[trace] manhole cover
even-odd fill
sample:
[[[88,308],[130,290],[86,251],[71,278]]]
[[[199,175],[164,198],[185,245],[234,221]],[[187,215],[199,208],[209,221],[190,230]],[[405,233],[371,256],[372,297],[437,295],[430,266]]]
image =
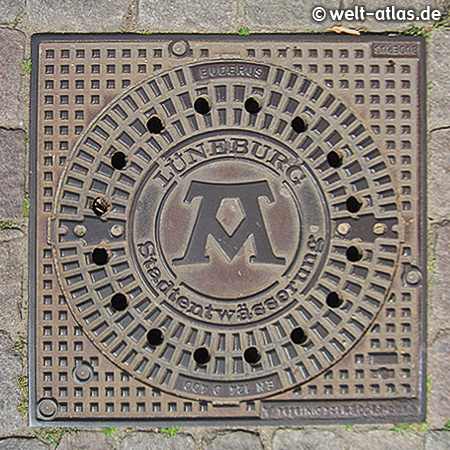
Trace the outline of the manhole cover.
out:
[[[424,220],[424,64],[422,40],[402,37],[260,36],[250,38],[209,36],[54,36],[37,37],[33,43],[32,183],[33,187],[31,297],[31,423],[73,424],[87,422],[218,423],[238,421],[257,422],[383,421],[418,420],[423,417],[424,288],[425,284]]]

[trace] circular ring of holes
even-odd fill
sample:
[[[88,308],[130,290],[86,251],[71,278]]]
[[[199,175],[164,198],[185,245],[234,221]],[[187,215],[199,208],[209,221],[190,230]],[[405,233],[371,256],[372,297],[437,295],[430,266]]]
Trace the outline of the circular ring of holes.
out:
[[[331,167],[337,166],[335,167],[339,167],[341,166],[343,161],[343,157],[340,150],[336,150],[336,155],[333,156],[333,151],[328,153],[327,157],[327,161]],[[160,122],[161,126],[159,131],[153,131],[151,132],[157,133],[161,133],[164,128],[164,125],[162,121],[158,118]],[[96,215],[101,215],[106,213],[110,207],[109,205],[105,210],[99,211],[101,213]],[[357,248],[357,252],[359,256],[358,260],[362,257],[362,253],[356,246],[352,246]],[[349,248],[346,253],[351,254],[351,248]],[[294,130],[294,126],[291,124],[292,129]],[[329,304],[327,303],[329,307],[334,307]],[[333,157],[337,161],[333,162]],[[351,260],[353,256],[350,256],[349,260]],[[307,326],[303,329],[308,330]],[[294,342],[294,341],[291,336],[291,341]],[[258,100],[255,99],[258,104],[259,104]],[[265,350],[261,349],[261,353]],[[152,126],[149,127],[153,130]],[[259,110],[262,108],[256,108]],[[197,113],[201,114],[201,111]],[[249,350],[248,348],[246,351]],[[149,122],[151,118],[150,117]],[[131,154],[130,157],[131,159]],[[112,303],[112,298],[111,301]],[[247,361],[245,358],[244,359]]]
[[[351,262],[356,262],[361,260],[363,255],[362,256],[362,252],[359,247],[352,245],[346,249],[346,258]]]
[[[126,167],[127,163],[127,157],[124,152],[119,151],[112,153],[111,160],[111,164],[114,169],[118,170],[122,170]]]
[[[200,97],[195,100],[194,105],[194,110],[198,113],[202,115],[204,115],[208,114],[211,110],[211,106],[207,98],[203,97]]]
[[[156,328],[151,328],[147,333],[147,341],[150,346],[155,347],[160,346],[164,341],[164,335],[162,331],[160,329]]]
[[[92,252],[92,261],[97,265],[101,266],[106,264],[109,260],[109,254],[107,250],[105,248],[101,247],[96,247]]]
[[[124,294],[120,293],[115,293],[111,299],[111,306],[113,310],[118,311],[123,311],[127,308],[128,304],[128,302],[127,298]]]
[[[146,125],[148,130],[151,134],[159,134],[163,131],[165,127],[161,119],[157,116],[153,116],[148,119],[148,120]]]
[[[194,361],[199,365],[204,365],[208,363],[210,361],[211,357],[209,350],[205,347],[200,347],[195,350],[193,354]]]

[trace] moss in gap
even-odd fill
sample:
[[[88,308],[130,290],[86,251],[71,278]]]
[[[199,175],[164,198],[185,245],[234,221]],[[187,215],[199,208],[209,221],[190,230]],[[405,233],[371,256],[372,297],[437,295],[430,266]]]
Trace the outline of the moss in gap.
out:
[[[117,434],[118,430],[118,428],[116,427],[107,427],[102,429],[103,434],[107,437],[112,438]]]
[[[5,220],[0,220],[0,231],[9,230],[16,229],[14,230],[19,230],[20,228],[20,226],[18,222],[14,220],[7,219]]]
[[[250,29],[248,27],[244,26],[243,26],[239,28],[238,32],[239,36],[249,36],[250,34]]]
[[[390,431],[402,433],[407,432],[423,433],[428,431],[429,427],[429,426],[426,422],[422,422],[420,423],[407,423],[397,424],[393,426],[390,430]]]
[[[428,25],[419,26],[413,25],[408,28],[401,33],[402,35],[418,36],[422,37],[426,39],[429,39],[434,31],[441,29],[450,29],[450,13],[448,12],[442,16],[440,20]]]
[[[160,431],[160,433],[169,438],[173,438],[174,437],[179,433],[180,429],[179,427],[168,427],[166,428],[162,428],[158,431]]]
[[[26,58],[24,59],[23,59],[21,64],[22,74],[25,75],[30,75],[32,71],[32,62],[31,58]]]
[[[44,443],[51,446],[51,447],[56,448],[59,444],[63,436],[68,430],[64,428],[42,428],[40,429],[32,430],[35,437]]]
[[[19,402],[17,406],[17,409],[22,417],[26,418],[28,414],[28,378],[25,376],[19,376],[17,379],[17,383],[19,391],[20,399],[19,397]]]
[[[431,394],[432,386],[432,380],[430,375],[429,374],[426,378],[426,390],[427,394]]]
[[[450,418],[449,421],[448,419],[444,425],[443,429],[446,431],[450,431]]]
[[[24,218],[28,218],[29,216],[30,205],[30,201],[29,194],[27,193],[25,193],[22,206],[23,212],[23,216]]]

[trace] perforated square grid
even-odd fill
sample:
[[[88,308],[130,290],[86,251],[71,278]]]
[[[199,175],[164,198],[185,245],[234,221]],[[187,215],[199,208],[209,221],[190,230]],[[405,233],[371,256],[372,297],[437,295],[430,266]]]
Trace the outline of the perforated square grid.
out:
[[[418,420],[424,416],[425,222],[424,41],[411,37],[310,35],[238,36],[44,35],[33,38],[31,151],[30,326],[30,417],[32,424],[61,425],[116,423],[257,423],[384,422]]]

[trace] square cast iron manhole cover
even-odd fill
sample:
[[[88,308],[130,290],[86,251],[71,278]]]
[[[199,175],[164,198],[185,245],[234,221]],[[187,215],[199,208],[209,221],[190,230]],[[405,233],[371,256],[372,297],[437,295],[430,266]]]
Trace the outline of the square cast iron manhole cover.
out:
[[[44,35],[33,38],[31,275],[30,412],[32,424],[62,425],[120,423],[187,424],[371,422],[420,420],[424,416],[425,188],[425,156],[424,41],[411,37],[310,35],[251,36],[107,35]]]

